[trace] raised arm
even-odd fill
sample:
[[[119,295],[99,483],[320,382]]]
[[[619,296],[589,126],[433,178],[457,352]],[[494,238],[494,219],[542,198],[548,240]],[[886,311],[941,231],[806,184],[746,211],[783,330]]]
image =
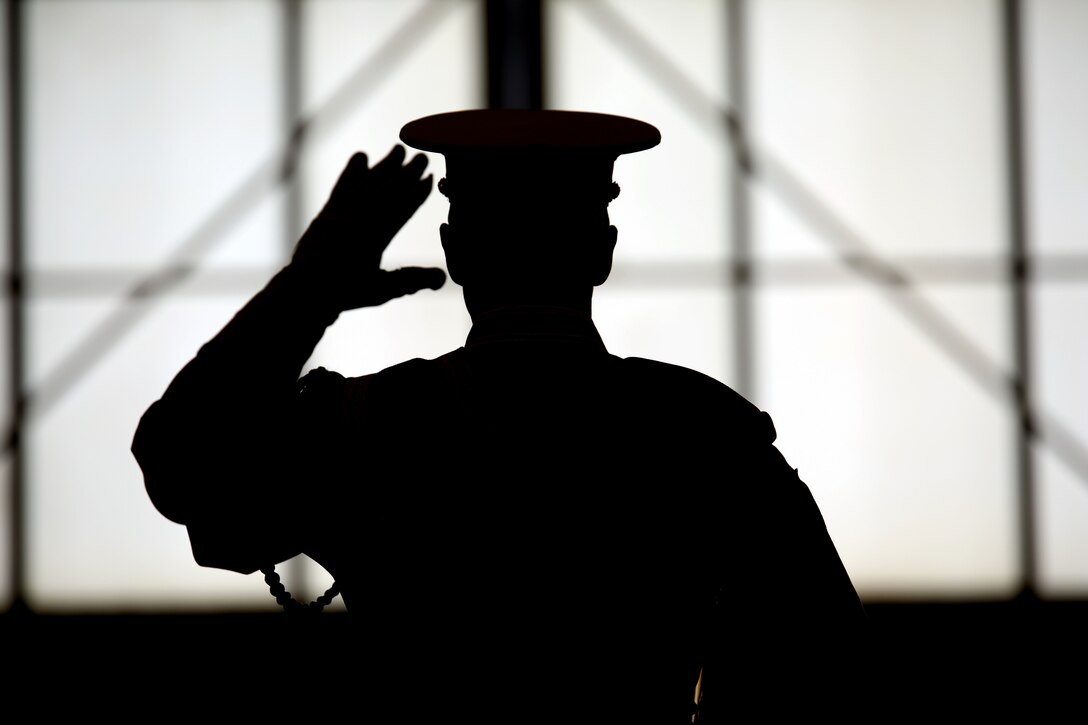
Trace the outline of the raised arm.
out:
[[[297,484],[306,462],[300,459],[305,428],[297,418],[297,381],[302,368],[326,330],[344,310],[378,305],[425,288],[438,289],[445,281],[444,271],[434,268],[380,269],[381,257],[391,240],[432,191],[432,177],[423,175],[428,161],[421,154],[406,162],[404,148],[398,145],[373,168],[361,152],[350,158],[323,208],[302,237],[291,260],[177,375],[165,392],[142,416],[131,448],[143,472],[147,491],[155,507],[168,519],[188,525],[197,563],[246,572],[300,553],[305,522],[277,522],[277,512],[283,509],[305,517],[305,488]]]

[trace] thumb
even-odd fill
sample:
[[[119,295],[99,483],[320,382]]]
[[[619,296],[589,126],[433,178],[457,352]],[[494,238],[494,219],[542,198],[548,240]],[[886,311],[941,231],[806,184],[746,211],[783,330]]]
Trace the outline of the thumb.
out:
[[[446,274],[441,268],[406,267],[393,270],[383,270],[378,279],[379,294],[387,300],[417,292],[423,289],[437,290],[445,284]]]

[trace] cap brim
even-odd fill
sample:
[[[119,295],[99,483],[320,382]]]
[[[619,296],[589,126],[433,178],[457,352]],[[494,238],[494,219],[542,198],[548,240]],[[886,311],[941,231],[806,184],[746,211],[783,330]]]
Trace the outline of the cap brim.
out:
[[[402,128],[400,138],[407,145],[420,150],[442,153],[476,150],[599,152],[613,157],[649,149],[661,142],[660,131],[650,124],[631,118],[606,114],[576,111],[503,109],[483,109],[442,113],[414,120]]]

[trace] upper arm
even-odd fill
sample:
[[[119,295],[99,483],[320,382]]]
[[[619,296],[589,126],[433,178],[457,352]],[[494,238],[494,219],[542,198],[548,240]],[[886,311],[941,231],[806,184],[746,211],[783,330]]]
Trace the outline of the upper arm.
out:
[[[132,451],[142,470],[147,493],[154,506],[168,519],[187,526],[195,558],[200,565],[249,572],[299,553],[305,534],[308,490],[300,480],[321,436],[322,423],[335,399],[335,387],[344,378],[324,371],[300,379],[297,391],[281,397],[257,398],[233,394],[229,386],[209,387],[199,399],[193,395],[167,395],[152,405],[142,417],[133,440]]]

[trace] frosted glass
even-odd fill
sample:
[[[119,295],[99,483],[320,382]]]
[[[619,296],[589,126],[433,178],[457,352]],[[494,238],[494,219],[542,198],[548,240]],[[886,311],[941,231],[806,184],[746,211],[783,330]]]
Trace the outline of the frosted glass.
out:
[[[1088,440],[1088,382],[1085,378],[1085,372],[1088,368],[1088,335],[1085,335],[1084,322],[1088,313],[1088,290],[1082,285],[1054,284],[1036,287],[1032,294],[1034,339],[1033,358],[1033,384],[1037,405],[1068,428],[1079,433],[1083,443]]]
[[[595,4],[605,6],[609,12],[601,16],[602,20],[617,15],[622,23],[631,27],[639,35],[652,41],[654,49],[708,100],[723,106],[725,102],[726,81],[725,77],[727,52],[723,39],[726,26],[725,3],[705,0],[601,0]],[[592,12],[593,3],[577,2],[576,13]],[[559,6],[572,4],[572,0],[559,0],[553,4]],[[560,36],[556,45],[561,46],[564,41]]]
[[[752,195],[752,224],[754,245],[761,249],[773,247],[792,250],[790,256],[765,255],[765,264],[756,266],[757,282],[775,289],[792,286],[798,295],[810,290],[817,295],[826,287],[872,288],[894,302],[894,310],[920,335],[930,334],[935,325],[942,331],[949,330],[958,341],[956,349],[967,349],[964,354],[980,360],[978,366],[990,371],[990,380],[1001,381],[1012,367],[1011,300],[1005,286],[972,278],[959,284],[928,284],[930,278],[902,257],[881,255],[868,246],[857,252],[885,269],[894,270],[906,286],[887,288],[879,275],[866,274],[845,261],[837,238],[830,238],[801,218],[770,189],[757,187]],[[789,276],[790,261],[796,261],[794,278]],[[941,260],[938,256],[932,265],[939,265]]]
[[[801,3],[782,0],[749,3],[750,135],[756,148],[782,166],[829,209],[884,253],[999,253],[1005,249],[1004,125],[1002,115],[999,4],[985,0],[922,0],[906,3],[875,3],[868,0],[817,0]],[[793,253],[771,237],[761,240],[760,254],[772,255]]]
[[[1071,589],[1083,595],[1088,589],[1088,502],[1088,385],[1083,371],[1088,370],[1088,337],[1084,333],[1084,322],[1088,309],[1088,291],[1083,284],[1054,284],[1036,287],[1032,296],[1035,347],[1032,358],[1035,405],[1044,413],[1038,470],[1039,488],[1038,524],[1040,535],[1040,564],[1041,584],[1048,591],[1068,594]],[[1072,441],[1050,438],[1054,432],[1071,434]],[[1047,427],[1059,425],[1057,432]]]
[[[167,0],[151,3],[60,0],[26,4],[27,99],[28,225],[32,241],[28,256],[33,267],[80,266],[101,268],[157,265],[275,157],[281,134],[279,39],[279,9],[277,3],[227,1],[214,3]],[[247,240],[230,261],[266,262],[282,251],[280,237],[272,231]]]
[[[55,282],[35,288],[28,328],[29,378],[36,392],[61,392],[39,401],[27,433],[29,491],[27,585],[30,604],[38,611],[277,608],[261,577],[202,568],[194,563],[184,528],[160,516],[146,496],[140,471],[129,450],[138,419],[182,367],[283,261],[286,190],[278,186],[276,161],[283,148],[282,6],[272,2],[182,2],[65,2],[28,4],[30,118],[36,124],[30,147],[32,260],[42,280],[57,279],[57,272],[109,272],[73,289]],[[304,3],[304,101],[320,113],[300,160],[300,182],[305,220],[317,210],[351,151],[394,142],[401,123],[426,113],[479,105],[478,2],[453,3]],[[458,288],[452,285],[378,309],[347,313],[329,333],[311,364],[324,364],[350,374],[367,372],[407,358],[435,356],[463,343],[468,324]],[[352,31],[364,53],[416,11],[430,13],[415,47],[409,47],[396,67],[377,65],[374,88],[332,114],[319,112],[350,66],[311,64],[342,52]],[[153,302],[125,300],[126,281],[140,279],[173,259],[178,246],[225,209],[229,220],[209,232],[194,275]],[[433,203],[429,222],[412,221],[418,251],[390,252],[388,264],[438,262],[438,203]],[[300,599],[319,595],[330,582],[305,556],[281,567],[285,582]],[[80,358],[88,340],[106,339],[95,356]],[[57,389],[58,371],[75,370],[64,388]]]
[[[99,364],[86,352],[89,348],[100,349],[99,341],[122,337],[136,327],[150,323],[145,316],[144,301],[134,302],[119,295],[131,285],[126,285],[111,293],[79,294],[73,292],[35,295],[34,300],[63,302],[47,325],[29,324],[27,347],[27,382],[35,391],[43,384],[54,385],[58,375],[65,375],[75,365],[75,378],[82,377],[86,371],[79,369]],[[175,293],[217,297],[227,294],[233,297],[256,293],[282,264],[279,260],[268,264],[243,266],[207,262],[192,271],[181,285],[150,298],[151,309],[161,300]],[[269,194],[265,199],[256,203],[252,212],[243,216],[233,228],[216,238],[220,250],[237,249],[258,238],[278,240],[283,219],[281,194]],[[128,276],[132,281],[148,277],[158,270],[135,269]],[[211,337],[219,327],[211,327],[204,330],[205,337]]]
[[[483,10],[476,1],[405,7],[381,2],[380,26],[392,33],[406,33],[413,39],[410,52],[398,57],[397,64],[380,66],[377,82],[319,132],[308,146],[303,166],[307,187],[304,203],[307,221],[319,211],[346,162],[355,151],[367,153],[373,165],[398,143],[400,127],[419,116],[483,106],[481,37],[478,29]],[[315,351],[314,362],[347,374],[364,374],[412,357],[434,357],[462,345],[470,327],[458,287],[449,280],[440,292],[424,291],[411,298],[395,300],[380,308],[349,313],[343,317]],[[445,266],[438,230],[448,214],[448,201],[436,189],[395,239],[383,257],[383,267],[413,266]],[[343,44],[315,40],[308,46],[313,57],[309,65],[336,79],[349,78],[363,66],[374,61],[375,43]],[[361,12],[370,6],[357,3],[319,3],[308,5],[313,33],[322,29],[333,40],[363,23]],[[444,175],[444,157],[431,153],[428,171],[436,181]]]
[[[820,289],[765,289],[758,297],[758,402],[776,421],[781,449],[811,487],[846,564],[863,596],[888,597],[1006,595],[1018,582],[1012,415],[1007,404],[967,375],[933,341],[913,327],[878,289],[840,287]],[[926,289],[944,306],[961,306],[960,314],[977,319],[980,329],[993,328],[1001,310],[993,303],[1003,297],[1001,290]]]
[[[613,176],[622,189],[619,198],[608,208],[613,223],[620,229],[621,240],[616,253],[617,263],[652,263],[693,256],[713,264],[724,258],[728,249],[727,228],[729,213],[727,186],[729,157],[716,115],[708,119],[677,105],[673,96],[649,77],[629,48],[619,45],[576,2],[549,2],[546,35],[548,44],[549,71],[548,102],[553,108],[610,113],[629,116],[651,123],[661,131],[662,144],[652,149],[618,158]],[[719,27],[717,7],[710,3],[670,3],[675,19],[661,26],[666,35],[649,35],[649,41],[675,54],[693,27],[699,29],[692,46],[704,49],[697,58],[706,55],[707,35]],[[624,5],[625,14],[637,7],[662,9],[659,4]]]
[[[593,316],[603,340],[610,353],[624,357],[635,356],[648,358],[690,367],[730,385],[733,372],[733,351],[731,347],[731,299],[726,290],[719,288],[655,290],[651,293],[632,285],[614,285],[607,282],[594,295]]]
[[[878,255],[907,270],[919,256],[976,255],[998,261],[1008,245],[1000,4],[985,0],[874,3],[867,0],[762,0],[748,4],[749,134],[766,163],[752,188],[752,233],[757,255],[770,263],[756,274],[753,400],[776,420],[780,448],[813,490],[848,569],[866,600],[1005,596],[1020,585],[1014,418],[1009,400],[962,367],[896,299],[840,264],[835,244],[789,194],[785,173]],[[147,309],[96,282],[93,295],[34,282],[28,320],[28,379],[37,393],[104,322],[135,311],[130,327],[31,418],[27,431],[27,594],[37,611],[211,608],[276,609],[261,579],[196,566],[184,530],[153,510],[129,447],[137,420],[182,366],[283,260],[285,206],[274,165],[283,149],[283,7],[263,0],[54,1],[25,3],[28,261],[39,281],[86,269],[137,280],[161,265],[218,213],[233,210],[199,259],[207,269]],[[729,278],[731,153],[715,110],[726,102],[724,4],[707,0],[555,0],[545,3],[549,105],[630,115],[656,124],[664,136],[660,147],[617,160],[615,177],[624,191],[609,209],[620,234],[613,277],[594,295],[594,315],[609,351],[675,362],[732,384],[736,346]],[[482,7],[478,0],[324,0],[302,3],[302,113],[310,120],[298,176],[303,224],[317,212],[351,152],[385,155],[403,123],[425,114],[484,105]],[[1060,285],[1042,279],[1032,291],[1032,382],[1044,439],[1036,444],[1039,587],[1045,597],[1083,597],[1088,590],[1088,480],[1047,437],[1048,421],[1070,432],[1082,452],[1088,440],[1088,345],[1083,329],[1088,297],[1080,280]],[[1088,250],[1088,155],[1079,140],[1088,121],[1088,92],[1076,71],[1088,62],[1088,9],[1078,0],[1024,2],[1029,243],[1034,252],[1080,254]],[[469,325],[458,287],[443,289],[341,316],[309,363],[361,375],[411,357],[433,357],[462,344]],[[998,277],[955,284],[921,283],[918,294],[994,376],[1012,369],[1009,289]],[[386,265],[444,265],[436,229],[447,214],[447,201],[435,192],[389,250]],[[664,87],[650,64],[617,39],[613,15],[640,35],[690,87]],[[0,459],[0,609],[9,601],[10,458]],[[319,566],[301,557],[279,568],[295,596],[312,599],[330,582]],[[823,265],[824,277],[781,274],[800,259]],[[0,394],[7,401],[8,355],[1,355]],[[7,298],[0,302],[0,339],[8,340]],[[0,178],[0,223],[6,224],[6,177]],[[445,171],[441,155],[430,155],[434,177]]]
[[[193,561],[185,529],[157,513],[144,490],[142,475],[129,449],[139,418],[201,345],[229,319],[246,298],[240,295],[211,299],[172,299],[159,304],[146,321],[112,347],[107,357],[87,373],[81,382],[47,411],[34,418],[28,436],[29,512],[29,598],[36,609],[155,607],[275,606],[259,576],[251,577],[199,567]],[[96,302],[44,301],[33,304],[31,322],[38,331],[69,325],[73,319],[92,320],[114,305],[114,299]]]
[[[391,3],[378,3],[375,7],[383,10],[381,27],[400,33],[409,27],[413,45],[395,64],[379,65],[375,82],[354,98],[355,102],[325,125],[320,125],[314,139],[308,144],[302,169],[306,186],[303,214],[307,221],[319,211],[349,157],[358,150],[368,154],[372,163],[379,161],[399,140],[400,127],[419,116],[483,106],[481,34],[479,27],[482,11],[478,2],[427,3],[424,14],[408,12],[397,3],[395,13]],[[308,6],[314,32],[325,30],[328,40],[314,38],[309,45],[309,65],[336,79],[348,77],[362,66],[374,62],[374,43],[336,43],[344,33],[365,26],[363,12],[372,10],[367,3],[315,3]],[[448,202],[436,189],[390,247],[383,261],[386,267],[413,265],[445,267],[437,229],[446,218]],[[431,153],[429,169],[436,181],[444,174],[444,157]]]
[[[1032,246],[1037,252],[1086,254],[1088,247],[1088,146],[1082,142],[1084,129],[1088,127],[1088,85],[1084,81],[1082,70],[1088,66],[1088,4],[1080,0],[1035,0],[1024,3],[1025,96],[1027,116],[1025,127],[1029,177],[1027,187]]]
[[[1083,469],[1073,470],[1044,446],[1038,459],[1037,478],[1039,483],[1037,504],[1039,531],[1038,561],[1039,565],[1039,591],[1042,596],[1057,598],[1088,598],[1088,488]]]

